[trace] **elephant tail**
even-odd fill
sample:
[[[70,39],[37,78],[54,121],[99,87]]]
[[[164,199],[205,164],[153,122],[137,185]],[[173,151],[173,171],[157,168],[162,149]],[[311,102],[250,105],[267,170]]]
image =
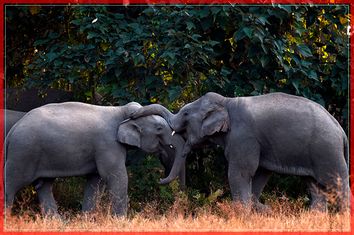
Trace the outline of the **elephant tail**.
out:
[[[343,142],[344,152],[344,156],[347,166],[348,168],[349,166],[349,148],[348,139],[345,133],[343,133]]]

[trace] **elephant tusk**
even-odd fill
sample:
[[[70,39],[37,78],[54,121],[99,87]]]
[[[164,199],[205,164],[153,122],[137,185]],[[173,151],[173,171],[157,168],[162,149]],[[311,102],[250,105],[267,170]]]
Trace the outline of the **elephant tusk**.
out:
[[[124,120],[118,125],[120,125],[127,122],[131,120],[131,118],[129,118]]]
[[[175,132],[175,130],[173,130],[171,134],[171,136],[174,136]]]

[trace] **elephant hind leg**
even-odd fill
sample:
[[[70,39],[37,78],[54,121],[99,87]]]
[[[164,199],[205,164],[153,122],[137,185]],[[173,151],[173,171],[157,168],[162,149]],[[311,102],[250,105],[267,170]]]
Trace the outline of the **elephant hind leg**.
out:
[[[260,202],[259,199],[262,192],[269,179],[272,174],[272,172],[264,168],[260,167],[259,167],[256,172],[253,178],[252,179],[252,200],[254,205],[254,209],[259,212],[269,212],[271,211],[270,207]]]
[[[343,211],[348,209],[349,207],[349,197],[350,193],[349,186],[349,181],[348,176],[346,173],[340,174],[330,174],[329,173],[321,175],[321,177],[316,178],[317,184],[324,188],[324,193],[327,200],[332,207],[335,211]]]
[[[85,186],[83,203],[82,204],[82,211],[85,212],[90,212],[94,210],[100,194],[102,194],[104,187],[103,181],[102,181],[101,177],[97,174],[87,175],[87,181]]]
[[[8,189],[9,187],[7,183],[6,182],[5,191],[5,207],[10,210],[11,210],[12,207],[14,202],[15,195],[18,190],[14,191],[16,190]]]
[[[11,209],[13,205],[15,198],[17,192],[25,186],[31,184],[31,181],[26,179],[23,177],[19,177],[17,172],[14,167],[13,169],[11,162],[10,164],[6,163],[5,166],[5,207],[9,209]]]
[[[305,180],[307,180],[308,189],[310,193],[311,196],[310,209],[313,210],[324,212],[328,211],[327,210],[327,201],[326,194],[324,190],[312,177],[309,177]]]
[[[59,217],[58,210],[58,208],[52,192],[52,187],[54,180],[54,178],[44,178],[46,179],[41,179],[40,181],[35,187],[38,194],[38,198],[40,203],[41,210],[43,215],[48,216]]]
[[[350,194],[349,182],[348,177],[337,177],[335,181],[335,182],[334,186],[329,188],[330,203],[334,205],[334,210],[340,212],[348,210],[350,207]]]

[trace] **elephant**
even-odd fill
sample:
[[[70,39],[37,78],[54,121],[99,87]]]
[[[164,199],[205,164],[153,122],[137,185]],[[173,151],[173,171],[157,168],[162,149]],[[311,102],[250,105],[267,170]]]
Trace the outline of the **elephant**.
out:
[[[52,192],[52,185],[54,178],[72,176],[88,175],[88,185],[85,190],[85,198],[89,198],[94,192],[97,183],[100,178],[106,183],[112,202],[112,214],[119,216],[125,216],[127,212],[127,192],[128,178],[125,164],[128,145],[136,146],[149,153],[158,152],[166,159],[170,157],[174,158],[181,153],[184,145],[184,139],[179,135],[175,137],[171,136],[172,131],[166,121],[158,116],[149,116],[121,123],[141,107],[138,103],[132,102],[122,106],[100,106],[76,102],[65,102],[48,104],[32,110],[16,123],[7,135],[5,145],[6,149],[5,176],[6,208],[11,208],[16,192],[26,185],[34,184],[37,191],[42,210],[45,215],[57,215],[57,207]],[[83,206],[84,210],[93,206],[89,199]],[[167,153],[174,155],[167,157]]]
[[[5,137],[10,130],[12,126],[26,114],[26,112],[15,111],[13,110],[5,109],[4,111],[3,109],[5,120]]]
[[[181,108],[177,114],[173,114],[163,106],[158,104],[153,104],[142,107],[129,117],[133,119],[148,115],[159,115],[165,118],[175,132],[187,134],[187,139],[183,148],[182,158],[176,158],[169,176],[160,182],[167,183],[176,177],[179,167],[185,163],[185,157],[194,145],[202,143],[206,140],[216,143],[223,147],[225,156],[228,162],[228,179],[233,201],[238,202],[242,205],[253,205],[261,209],[265,207],[258,199],[272,172],[292,175],[305,176],[311,196],[311,203],[310,208],[320,210],[327,210],[328,193],[337,188],[339,196],[335,204],[339,211],[348,207],[350,191],[349,187],[348,164],[348,140],[344,131],[335,118],[320,105],[306,98],[278,92],[256,96],[228,98],[213,92],[209,92]]]

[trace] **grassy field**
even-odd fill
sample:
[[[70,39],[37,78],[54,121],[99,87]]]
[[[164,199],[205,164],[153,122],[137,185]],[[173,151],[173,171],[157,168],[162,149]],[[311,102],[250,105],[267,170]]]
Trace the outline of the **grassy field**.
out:
[[[109,210],[99,209],[94,212],[89,214],[77,213],[64,213],[62,219],[46,218],[39,215],[33,216],[28,215],[16,216],[6,215],[4,223],[4,231],[94,231],[98,232],[105,231],[221,231],[318,231],[350,231],[350,212],[338,213],[328,213],[304,210],[302,202],[290,202],[286,200],[279,199],[269,203],[272,209],[271,213],[241,212],[237,209],[229,202],[216,203],[215,205],[196,209],[190,213],[185,204],[178,201],[167,211],[162,214],[159,210],[158,203],[152,203],[144,207],[141,212],[130,212],[127,218],[119,218],[110,216]]]

